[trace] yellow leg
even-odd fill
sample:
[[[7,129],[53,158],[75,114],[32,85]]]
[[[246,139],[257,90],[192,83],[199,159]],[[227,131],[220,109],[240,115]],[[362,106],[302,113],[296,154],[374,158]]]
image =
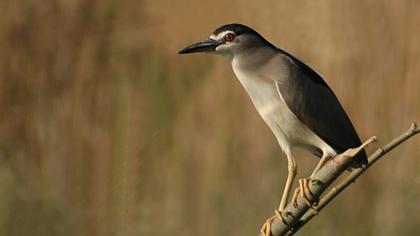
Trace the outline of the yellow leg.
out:
[[[310,177],[310,178],[314,178],[313,177],[318,170],[332,157],[327,153],[324,153],[313,172],[312,173]]]
[[[307,194],[308,191],[311,196],[312,194],[308,186],[308,179],[304,178],[305,179],[299,179],[299,187],[297,187],[294,191],[294,193],[292,199],[293,206],[296,208],[298,206],[297,201],[299,194],[305,202],[309,207],[313,208],[313,202],[312,204]]]
[[[308,196],[312,196],[312,193],[309,188],[308,184],[309,180],[313,178],[313,177],[318,171],[331,157],[328,153],[324,153],[313,172],[312,173],[309,178],[300,179],[299,181],[299,185],[298,189],[295,190],[295,193],[293,201],[294,205],[297,206],[297,197],[299,192],[301,196],[309,207],[313,208],[314,205],[317,205],[317,202],[312,203],[309,198]],[[309,195],[306,194],[308,193]]]
[[[275,215],[266,220],[266,221],[263,226],[262,225],[261,231],[264,235],[265,236],[270,236],[271,234],[271,225],[272,223],[276,218],[281,220],[286,224],[287,224],[283,218],[282,216],[282,212],[284,211],[293,182],[296,176],[297,170],[297,166],[293,156],[290,150],[286,150],[285,152],[288,162],[288,175],[285,186],[279,206],[279,208],[275,211]]]
[[[300,187],[297,187],[294,191],[292,198],[292,200],[291,200],[293,204],[293,205],[296,209],[298,205],[297,202],[298,197],[301,190],[300,191]]]
[[[294,180],[297,172],[297,166],[293,156],[290,150],[285,151],[285,152],[288,162],[288,175],[283,193],[279,206],[278,210],[281,212],[284,211],[285,207],[287,203],[289,194]]]
[[[281,213],[276,210],[274,215],[268,219],[266,221],[263,225],[260,231],[260,232],[264,234],[264,236],[271,236],[271,225],[273,221],[277,218],[278,219],[280,219],[284,221],[281,215],[280,215]]]

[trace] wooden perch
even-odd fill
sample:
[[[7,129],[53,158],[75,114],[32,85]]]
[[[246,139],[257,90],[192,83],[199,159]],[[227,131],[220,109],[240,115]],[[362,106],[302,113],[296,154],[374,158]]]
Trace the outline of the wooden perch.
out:
[[[273,236],[292,235],[295,233],[321,210],[342,191],[358,178],[358,177],[380,158],[397,146],[411,137],[420,132],[420,130],[414,122],[407,131],[384,146],[377,149],[368,159],[368,164],[364,167],[353,170],[348,176],[329,191],[319,202],[319,204],[312,209],[306,204],[304,199],[300,195],[298,198],[296,207],[291,203],[288,204],[283,215],[283,220],[277,219],[274,220],[271,225],[271,233]],[[315,202],[324,191],[332,184],[334,180],[346,170],[346,165],[359,150],[375,140],[374,136],[368,140],[358,148],[350,149],[345,152],[338,155],[328,162],[315,174],[313,179],[309,182],[309,188],[312,194],[310,198],[311,202]],[[261,232],[259,236],[264,236]]]

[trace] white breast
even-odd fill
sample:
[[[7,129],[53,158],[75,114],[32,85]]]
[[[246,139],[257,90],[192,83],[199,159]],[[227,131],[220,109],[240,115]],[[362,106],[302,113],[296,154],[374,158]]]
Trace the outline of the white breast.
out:
[[[235,74],[249,95],[257,111],[272,131],[277,139],[283,151],[289,150],[294,146],[303,147],[315,153],[322,154],[320,151],[335,154],[334,150],[299,120],[291,111],[283,100],[275,82],[269,79],[260,78],[264,75],[258,75],[258,73],[253,73],[242,71],[234,59],[232,62],[233,69]]]

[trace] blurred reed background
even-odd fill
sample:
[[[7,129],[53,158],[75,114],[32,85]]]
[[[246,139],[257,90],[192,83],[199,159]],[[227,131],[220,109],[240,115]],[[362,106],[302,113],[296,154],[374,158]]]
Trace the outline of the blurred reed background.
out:
[[[188,44],[205,38],[217,27],[225,23],[240,22],[255,28],[272,42],[300,58],[321,73],[343,103],[363,139],[376,134],[384,143],[407,128],[412,120],[420,121],[420,2],[413,0],[309,1],[222,1],[102,0],[64,0],[58,1],[2,0],[0,7],[0,235],[14,236],[27,235],[41,236],[58,235],[145,235],[256,235],[261,225],[277,206],[286,176],[287,164],[273,136],[254,110],[249,99],[234,76],[227,61],[220,57],[201,55],[179,56],[177,51]],[[419,235],[420,189],[420,139],[416,137],[382,160],[303,229],[300,235]],[[297,151],[298,177],[308,176],[318,160],[302,151]]]

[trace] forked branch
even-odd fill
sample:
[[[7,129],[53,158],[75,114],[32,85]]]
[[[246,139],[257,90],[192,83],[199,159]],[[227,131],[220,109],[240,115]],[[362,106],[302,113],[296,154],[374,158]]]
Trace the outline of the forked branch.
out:
[[[288,204],[285,210],[286,214],[283,213],[283,220],[277,219],[274,220],[271,225],[271,233],[273,236],[292,235],[295,233],[304,225],[309,221],[333,199],[360,176],[364,172],[379,159],[393,149],[416,134],[420,132],[420,130],[415,123],[412,123],[410,128],[405,132],[384,146],[379,148],[369,157],[367,166],[354,170],[344,179],[334,187],[320,200],[318,205],[310,209],[300,195],[297,201],[297,206],[295,206],[291,203]],[[373,142],[376,138],[372,137],[358,148],[350,149],[343,153],[338,155],[328,162],[315,174],[313,179],[309,182],[309,188],[312,194],[311,202],[315,202],[319,197],[333,182],[333,181],[345,171],[347,162],[359,151],[359,149]],[[262,232],[259,236],[263,236]]]

